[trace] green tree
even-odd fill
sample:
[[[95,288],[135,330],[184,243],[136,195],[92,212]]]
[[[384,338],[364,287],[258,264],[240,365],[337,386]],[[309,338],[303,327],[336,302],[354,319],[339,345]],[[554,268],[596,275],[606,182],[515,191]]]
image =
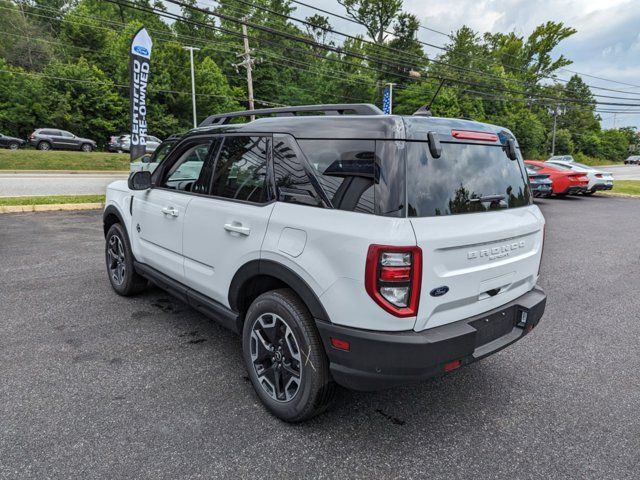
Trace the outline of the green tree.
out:
[[[380,45],[384,43],[388,37],[387,30],[388,32],[401,10],[403,4],[403,0],[337,0],[345,8],[347,15],[357,22],[363,25],[372,41]]]

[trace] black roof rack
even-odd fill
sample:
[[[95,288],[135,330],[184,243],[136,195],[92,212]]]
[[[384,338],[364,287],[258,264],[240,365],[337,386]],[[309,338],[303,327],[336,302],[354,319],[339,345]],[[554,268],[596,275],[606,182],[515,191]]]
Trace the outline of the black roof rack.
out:
[[[204,121],[200,123],[199,127],[228,124],[234,118],[242,117],[265,116],[271,115],[280,116],[294,116],[299,113],[304,112],[313,112],[322,113],[325,115],[342,115],[346,114],[365,115],[382,115],[383,113],[379,108],[372,104],[360,103],[362,104],[332,104],[308,105],[285,107],[250,110],[240,111],[208,116]]]

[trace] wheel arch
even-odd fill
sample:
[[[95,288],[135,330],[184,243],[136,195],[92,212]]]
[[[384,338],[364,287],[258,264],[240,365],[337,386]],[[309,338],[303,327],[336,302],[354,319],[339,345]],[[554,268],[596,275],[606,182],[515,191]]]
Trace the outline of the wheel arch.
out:
[[[103,213],[103,227],[105,239],[108,232],[112,225],[116,223],[120,223],[128,236],[128,232],[123,217],[117,208],[113,205],[108,205],[105,209]]]
[[[315,320],[330,323],[328,316],[318,297],[305,280],[288,267],[270,260],[253,260],[242,266],[235,274],[230,285],[228,299],[231,309],[239,313],[239,322],[244,322],[244,315],[253,300],[263,293],[279,288],[289,288],[295,292],[305,304]]]

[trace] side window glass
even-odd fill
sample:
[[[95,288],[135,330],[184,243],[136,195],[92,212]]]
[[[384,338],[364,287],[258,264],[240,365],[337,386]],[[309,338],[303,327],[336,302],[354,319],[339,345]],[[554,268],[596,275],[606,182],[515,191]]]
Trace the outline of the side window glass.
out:
[[[365,213],[374,213],[374,186],[377,181],[376,174],[375,140],[338,140],[324,139],[322,140],[300,140],[299,143],[308,159],[315,174],[323,189],[331,201],[334,208]]]
[[[291,139],[283,135],[274,135],[273,146],[273,161],[275,182],[278,194],[278,200],[288,203],[294,203],[315,206],[322,206],[322,202],[318,196],[316,190],[310,180],[303,163],[304,160],[296,155],[296,151]]]
[[[266,185],[267,151],[268,142],[266,137],[230,136],[225,138],[216,162],[211,194],[215,196],[258,203],[263,203],[267,202]]]
[[[178,160],[174,163],[166,174],[161,186],[167,188],[183,191],[192,191],[198,193],[206,193],[208,181],[204,178],[201,179],[201,173],[206,176],[206,169],[203,173],[203,168],[212,144],[212,140],[207,140],[200,143],[190,146],[183,152]]]

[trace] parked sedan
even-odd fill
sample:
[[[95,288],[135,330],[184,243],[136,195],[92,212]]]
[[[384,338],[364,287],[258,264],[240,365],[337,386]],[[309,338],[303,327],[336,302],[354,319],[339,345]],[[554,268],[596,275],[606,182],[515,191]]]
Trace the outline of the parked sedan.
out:
[[[558,196],[564,196],[568,194],[577,194],[587,191],[589,181],[584,172],[576,172],[547,162],[526,160],[525,163],[527,167],[540,174],[547,174],[553,183],[552,186],[552,193]]]
[[[527,166],[527,174],[529,179],[531,190],[535,198],[536,197],[544,197],[552,195],[552,188],[553,182],[549,179],[550,175],[546,174],[538,173],[534,170]]]
[[[29,136],[29,144],[35,147],[39,150],[46,151],[53,149],[72,150],[80,150],[86,152],[90,152],[95,149],[97,145],[95,141],[90,139],[79,137],[67,131],[55,129],[41,128],[43,129],[37,129]]]
[[[12,150],[16,150],[26,144],[26,141],[22,139],[1,134],[0,135],[0,147],[4,148],[8,148]]]
[[[573,161],[549,160],[546,163],[576,172],[587,174],[586,175],[589,181],[587,189],[588,190],[583,193],[589,195],[601,190],[609,190],[613,189],[613,177],[611,173],[602,171],[586,165]]]
[[[629,156],[628,158],[624,160],[624,164],[640,165],[640,156]]]

